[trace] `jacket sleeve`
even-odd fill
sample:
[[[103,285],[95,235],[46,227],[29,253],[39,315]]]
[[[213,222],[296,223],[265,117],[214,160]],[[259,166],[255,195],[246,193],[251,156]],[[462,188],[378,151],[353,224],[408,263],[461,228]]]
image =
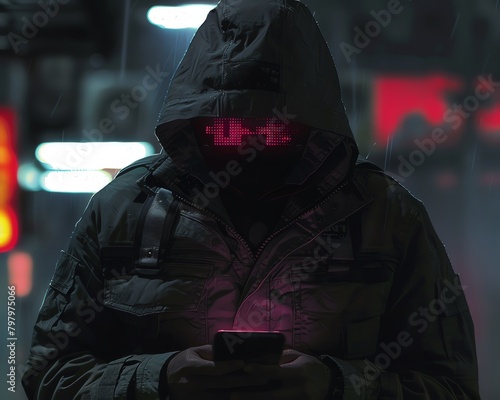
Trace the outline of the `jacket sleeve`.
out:
[[[99,213],[92,209],[92,200],[84,215],[75,228],[67,251],[61,253],[53,277],[47,290],[33,332],[32,345],[22,383],[29,399],[134,399],[141,400],[166,398],[166,389],[162,380],[167,362],[175,353],[152,354],[128,354],[126,344],[122,337],[120,321],[107,312],[103,304],[104,293],[102,275],[100,271],[99,249],[97,237],[97,232],[100,221]]]
[[[335,398],[352,399],[428,399],[432,400],[445,399],[479,399],[476,355],[473,324],[464,293],[466,288],[461,285],[459,277],[453,270],[446,252],[434,229],[422,204],[418,202],[412,212],[412,217],[406,226],[404,237],[401,242],[402,260],[395,272],[385,312],[382,318],[377,350],[373,358],[362,360],[344,360],[330,356],[329,365],[337,364],[339,375],[338,386],[343,386],[343,394]]]

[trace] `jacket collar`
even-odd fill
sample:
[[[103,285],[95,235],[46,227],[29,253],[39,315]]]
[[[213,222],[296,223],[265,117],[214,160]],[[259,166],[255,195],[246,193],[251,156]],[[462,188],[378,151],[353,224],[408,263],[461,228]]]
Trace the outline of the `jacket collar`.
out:
[[[353,179],[352,153],[353,149],[348,141],[336,136],[337,140],[331,140],[322,132],[315,132],[310,138],[307,149],[302,159],[286,180],[286,184],[295,188],[294,193],[290,195],[284,212],[277,228],[287,224],[293,219],[322,202],[345,182],[349,182],[351,188],[355,188],[360,207],[372,199],[357,179]],[[215,215],[228,225],[234,227],[218,193],[220,189],[210,177],[209,173],[196,147],[192,147],[187,143],[180,143],[178,148],[187,150],[183,158],[177,157],[175,161],[169,155],[164,154],[163,162],[156,167],[152,174],[160,184],[197,207]],[[279,196],[279,189],[274,195]]]

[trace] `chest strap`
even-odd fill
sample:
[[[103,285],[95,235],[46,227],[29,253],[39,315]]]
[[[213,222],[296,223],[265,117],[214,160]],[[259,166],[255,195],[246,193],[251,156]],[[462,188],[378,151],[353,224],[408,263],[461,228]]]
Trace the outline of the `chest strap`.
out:
[[[140,243],[139,257],[136,263],[136,269],[139,274],[152,275],[158,274],[161,268],[160,263],[168,246],[179,215],[179,203],[173,196],[171,192],[159,187],[152,201],[147,201],[141,214],[142,221],[138,225],[142,232],[139,232]]]

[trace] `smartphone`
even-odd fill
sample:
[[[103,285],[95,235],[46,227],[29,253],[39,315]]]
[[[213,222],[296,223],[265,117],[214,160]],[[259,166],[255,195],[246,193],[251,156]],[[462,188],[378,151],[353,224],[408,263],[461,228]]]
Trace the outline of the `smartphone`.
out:
[[[220,330],[215,335],[213,343],[213,347],[214,361],[242,360],[247,363],[251,363],[269,365],[278,365],[283,351],[285,339],[284,334],[274,331],[256,331],[252,332],[232,330]]]

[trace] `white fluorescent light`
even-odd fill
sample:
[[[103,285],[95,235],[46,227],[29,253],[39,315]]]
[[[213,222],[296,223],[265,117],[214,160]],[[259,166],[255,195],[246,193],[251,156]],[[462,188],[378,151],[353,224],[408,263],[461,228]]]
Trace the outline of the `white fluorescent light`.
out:
[[[200,27],[206,19],[207,15],[216,5],[198,4],[192,4],[190,5],[186,5],[174,7],[168,6],[155,6],[150,9],[147,14],[147,17],[150,23],[165,29],[183,29],[192,28],[196,29]]]
[[[50,192],[69,193],[95,193],[112,181],[112,175],[104,171],[48,171],[41,175],[40,183],[43,190]]]
[[[121,169],[139,159],[145,157],[154,153],[154,148],[150,143],[143,142],[55,142],[53,143],[43,143],[38,146],[35,153],[37,159],[48,168],[54,170],[70,170],[68,171],[84,170]]]

